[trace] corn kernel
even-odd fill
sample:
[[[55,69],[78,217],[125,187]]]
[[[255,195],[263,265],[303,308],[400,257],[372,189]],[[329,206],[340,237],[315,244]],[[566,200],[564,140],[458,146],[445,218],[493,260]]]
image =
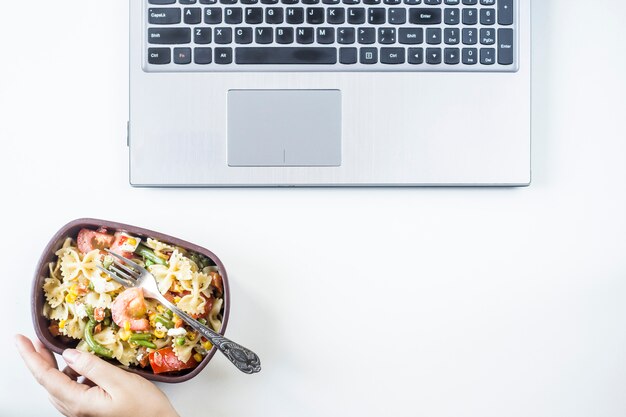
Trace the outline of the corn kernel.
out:
[[[76,295],[69,293],[68,293],[65,298],[65,301],[68,303],[74,303],[76,300]]]
[[[192,331],[186,333],[188,334],[186,335],[189,340],[193,340],[197,337],[197,333]]]
[[[158,304],[157,309],[160,313],[164,312],[165,308],[161,305],[159,305]]]
[[[166,332],[165,332],[161,330],[156,330],[152,333],[158,338],[164,338],[166,336]]]
[[[176,304],[180,302],[181,298],[181,297],[176,296],[175,298],[174,296],[174,301]]]
[[[197,353],[193,355],[194,359],[198,362],[201,362],[203,358],[203,356],[201,354]]]
[[[70,286],[69,291],[70,294],[77,295],[78,293],[78,285],[76,284],[74,284]]]
[[[124,330],[119,332],[119,338],[123,341],[127,341],[130,337],[132,332]]]
[[[63,329],[64,328],[66,324],[66,320],[62,320],[58,323],[60,324],[58,325],[60,329]]]
[[[124,330],[128,332],[129,330],[130,332],[130,323],[129,321],[125,321],[124,324]]]
[[[204,349],[208,351],[212,349],[213,346],[211,342],[209,341],[205,341],[202,345]]]

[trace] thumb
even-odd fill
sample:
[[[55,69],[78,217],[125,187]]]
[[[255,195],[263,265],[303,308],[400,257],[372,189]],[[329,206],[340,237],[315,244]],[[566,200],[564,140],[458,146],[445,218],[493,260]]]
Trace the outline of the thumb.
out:
[[[69,367],[79,374],[83,376],[102,388],[110,394],[116,390],[123,389],[124,383],[130,376],[123,370],[101,359],[93,354],[79,351],[75,349],[68,349],[63,352],[63,357]]]

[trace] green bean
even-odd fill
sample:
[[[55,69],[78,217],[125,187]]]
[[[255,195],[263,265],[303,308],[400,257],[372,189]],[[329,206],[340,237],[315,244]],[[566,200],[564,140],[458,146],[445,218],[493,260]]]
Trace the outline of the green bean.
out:
[[[173,311],[168,309],[168,310],[165,311],[165,314],[167,318],[171,320],[173,317]]]
[[[162,325],[168,329],[170,329],[174,327],[174,323],[166,318],[160,315],[158,315],[155,317],[155,321],[162,324]]]
[[[207,324],[207,320],[203,318],[199,318],[198,321],[204,325],[206,325]]]
[[[94,339],[93,330],[96,325],[95,321],[90,319],[85,328],[84,335],[84,339],[89,347],[94,353],[98,355],[109,359],[113,357],[113,351],[105,347],[100,344]]]
[[[106,255],[103,260],[103,265],[104,269],[109,269],[112,264],[113,264],[114,260],[112,256],[110,255]]]
[[[90,281],[88,285],[88,289],[91,291],[93,291],[94,290],[94,286],[92,282]]]
[[[93,308],[92,306],[88,305],[86,305],[86,311],[90,321],[96,321],[94,317]]]
[[[104,325],[106,326],[110,326],[111,324],[111,319],[108,317],[106,317],[103,322]]]
[[[147,348],[156,349],[157,347],[153,342],[144,340],[138,340],[133,342],[136,343],[134,344],[141,346],[143,346]]]
[[[130,341],[134,341],[133,342],[140,340],[148,340],[148,341],[152,339],[152,334],[148,333],[133,333],[130,337]]]
[[[146,259],[145,262],[145,267],[147,268],[155,264],[156,263],[149,259]]]
[[[156,264],[165,265],[168,263],[166,261],[155,254],[153,250],[147,247],[142,244],[140,244],[135,252],[142,257],[143,257],[145,262],[150,261]]]

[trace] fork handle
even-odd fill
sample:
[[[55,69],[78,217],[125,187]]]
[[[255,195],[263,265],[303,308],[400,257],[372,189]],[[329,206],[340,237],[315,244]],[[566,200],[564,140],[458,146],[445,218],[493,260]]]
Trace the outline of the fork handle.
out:
[[[159,300],[162,304],[174,312],[195,330],[208,340],[215,346],[240,370],[245,373],[249,374],[258,373],[261,369],[260,358],[252,351],[232,341],[196,320],[180,309],[164,297],[160,296]]]

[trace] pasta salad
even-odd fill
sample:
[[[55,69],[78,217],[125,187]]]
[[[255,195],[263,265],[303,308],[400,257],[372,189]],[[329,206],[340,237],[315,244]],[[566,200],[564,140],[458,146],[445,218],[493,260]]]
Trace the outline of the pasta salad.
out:
[[[81,229],[75,239],[69,236],[56,254],[56,261],[49,263],[49,275],[44,281],[43,289],[45,296],[43,315],[50,320],[49,329],[53,336],[78,340],[76,348],[109,359],[116,360],[124,366],[150,367],[155,374],[194,368],[212,348],[211,343],[192,330],[177,316],[154,300],[144,298],[142,289],[136,288],[125,288],[102,273],[96,266],[108,268],[114,261],[104,248],[132,260],[148,269],[156,278],[160,292],[183,311],[217,331],[221,329],[223,309],[223,285],[221,276],[211,260],[203,255],[150,238],[144,240],[121,231],[114,233],[104,228],[96,230]]]

